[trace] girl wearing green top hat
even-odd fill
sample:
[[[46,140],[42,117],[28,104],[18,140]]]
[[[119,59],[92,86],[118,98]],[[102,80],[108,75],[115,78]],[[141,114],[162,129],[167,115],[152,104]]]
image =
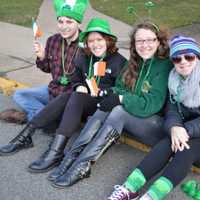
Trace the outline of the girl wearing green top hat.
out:
[[[88,116],[93,114],[97,110],[97,105],[103,98],[102,94],[105,89],[108,89],[114,86],[115,81],[121,70],[125,65],[127,61],[121,54],[119,54],[116,45],[117,37],[111,33],[108,21],[98,18],[93,18],[88,25],[85,32],[82,32],[80,39],[84,44],[84,51],[74,62],[76,71],[71,79],[74,91],[68,100],[68,93],[62,94],[53,100],[31,120],[27,127],[19,134],[20,141],[13,140],[7,145],[0,148],[0,154],[7,155],[29,147],[24,141],[26,139],[31,139],[31,137],[37,128],[42,128],[49,125],[56,120],[61,120],[56,131],[55,136],[52,142],[45,153],[38,159],[29,165],[29,171],[34,173],[45,172],[59,164],[63,157],[65,145],[67,144],[68,140],[80,127],[82,119],[87,119]],[[97,73],[99,66],[104,66],[105,70],[102,74]],[[91,86],[94,81],[96,84],[96,88]]]
[[[84,178],[89,176],[91,170],[91,166],[114,141],[117,140],[124,129],[133,135],[139,140],[151,145],[156,144],[163,136],[161,131],[161,127],[163,120],[159,113],[164,105],[167,93],[167,81],[169,72],[172,67],[172,64],[168,57],[169,50],[166,32],[159,30],[154,24],[146,22],[138,25],[135,29],[131,36],[131,43],[130,50],[131,56],[127,67],[125,67],[111,91],[106,91],[110,94],[99,103],[99,110],[90,119],[70,149],[66,151],[64,159],[58,167],[49,175],[49,179],[53,181],[53,186],[58,187],[64,187],[69,186]],[[111,111],[110,115],[107,111]]]

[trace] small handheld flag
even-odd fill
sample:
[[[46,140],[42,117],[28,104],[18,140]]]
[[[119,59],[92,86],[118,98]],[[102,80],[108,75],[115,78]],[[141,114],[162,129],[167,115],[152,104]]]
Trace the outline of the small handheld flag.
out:
[[[106,68],[106,62],[102,61],[98,61],[100,62],[96,62],[94,65],[94,76],[105,76]]]
[[[86,82],[90,90],[92,96],[97,96],[98,93],[100,89],[99,89],[95,78],[93,77],[90,79],[86,79]]]
[[[33,20],[32,25],[32,27],[35,40],[36,39],[37,39],[43,35],[42,31],[40,30],[35,20],[33,18],[32,22]]]

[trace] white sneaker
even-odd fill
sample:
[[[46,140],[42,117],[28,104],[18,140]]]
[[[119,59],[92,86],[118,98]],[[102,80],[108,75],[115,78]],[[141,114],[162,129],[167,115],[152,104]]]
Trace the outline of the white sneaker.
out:
[[[122,185],[123,186],[117,185],[113,187],[115,188],[113,189],[115,189],[111,195],[107,200],[134,200],[138,199],[138,193],[136,192],[132,192],[127,189]]]

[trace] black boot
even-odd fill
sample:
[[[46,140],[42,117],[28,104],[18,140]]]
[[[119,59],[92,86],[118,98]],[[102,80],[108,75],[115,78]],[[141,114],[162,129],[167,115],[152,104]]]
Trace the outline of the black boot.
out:
[[[100,129],[95,137],[85,148],[81,153],[74,163],[72,165],[67,171],[66,173],[54,180],[53,185],[56,187],[66,187],[71,185],[75,183],[84,178],[89,176],[91,169],[91,163],[97,161],[97,160],[108,148],[111,144],[119,138],[119,133],[109,125],[105,125]]]
[[[62,176],[69,168],[76,159],[81,152],[84,148],[92,139],[98,131],[101,125],[101,120],[91,118],[86,124],[83,129],[80,133],[79,137],[75,140],[69,151],[65,152],[65,156],[61,163],[58,167],[54,169],[52,173],[51,172],[47,179],[51,181],[53,181],[60,176]]]
[[[25,126],[25,127],[15,138],[11,140],[8,144],[1,147],[0,148],[0,156],[12,155],[13,154],[23,149],[24,149],[28,148],[33,147],[32,136],[34,133],[36,129],[32,124],[29,124]]]
[[[66,172],[75,160],[76,158],[76,156],[74,156],[71,154],[67,155],[66,154],[59,166],[54,169],[49,175],[47,178],[49,181],[53,181],[57,179],[59,177],[66,173]]]
[[[71,167],[65,174],[59,177],[53,183],[52,181],[52,186],[56,187],[57,188],[64,188],[70,186],[74,184],[80,180],[86,178],[88,178],[90,175],[91,167],[91,163],[90,161],[87,161],[76,164],[76,165]]]
[[[62,159],[64,154],[63,152],[68,138],[63,135],[56,135],[49,147],[47,151],[43,153],[39,159],[30,164],[28,168],[29,172],[38,173],[46,172],[58,165]]]

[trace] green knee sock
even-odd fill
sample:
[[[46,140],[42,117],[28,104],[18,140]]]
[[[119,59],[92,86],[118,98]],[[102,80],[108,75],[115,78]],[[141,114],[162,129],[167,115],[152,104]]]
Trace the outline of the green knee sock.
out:
[[[137,192],[146,182],[146,179],[143,174],[140,170],[141,169],[136,168],[129,176],[124,184],[126,188],[133,192]]]
[[[155,181],[148,191],[148,193],[152,198],[154,200],[160,200],[164,198],[173,188],[173,185],[170,180],[165,177],[161,176],[163,177],[161,177]]]

